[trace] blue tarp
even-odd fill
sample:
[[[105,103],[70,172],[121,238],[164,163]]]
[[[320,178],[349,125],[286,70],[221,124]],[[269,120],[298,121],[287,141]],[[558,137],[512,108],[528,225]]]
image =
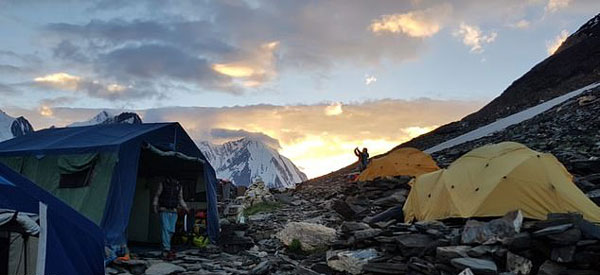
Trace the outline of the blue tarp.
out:
[[[75,154],[101,152],[118,152],[118,162],[115,166],[104,214],[100,226],[105,233],[107,242],[112,245],[119,245],[126,242],[126,230],[134,197],[140,154],[142,146],[147,143],[161,150],[178,152],[204,160],[203,175],[206,185],[207,207],[207,230],[211,242],[217,243],[219,234],[219,221],[218,217],[216,189],[217,184],[215,171],[192,140],[178,123],[150,123],[148,124],[115,124],[65,128],[54,128],[42,130],[0,143],[0,156],[38,156],[56,154]]]
[[[91,221],[52,195],[4,165],[0,164],[0,209],[10,209],[20,212],[32,213],[40,215],[40,202],[46,205],[45,225],[45,244],[41,235],[38,244],[39,249],[45,249],[45,259],[38,259],[38,263],[44,265],[43,274],[104,274],[104,237],[100,228]],[[36,273],[32,270],[31,274]]]

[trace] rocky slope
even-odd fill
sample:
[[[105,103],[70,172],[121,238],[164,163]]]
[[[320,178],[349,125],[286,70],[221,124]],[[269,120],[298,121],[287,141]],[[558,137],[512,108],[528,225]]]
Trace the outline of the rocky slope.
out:
[[[248,186],[256,177],[260,177],[267,184],[269,188],[293,188],[298,183],[307,180],[306,175],[302,172],[287,158],[279,154],[277,150],[256,139],[248,138],[244,138],[239,140],[229,142],[219,145],[212,144],[208,142],[201,142],[197,144],[216,171],[217,177],[231,180],[238,185]]]
[[[27,134],[33,132],[34,130],[32,126],[27,119],[21,116],[16,118],[10,116],[4,112],[0,110],[0,141],[3,141],[9,139]]]
[[[134,124],[141,124],[142,121],[138,114],[131,112],[125,112],[117,113],[110,111],[104,110],[89,120],[80,122],[76,122],[69,125],[66,127],[77,127],[94,125],[101,124],[117,124],[121,123]]]
[[[423,150],[494,121],[574,90],[600,80],[600,14],[590,20],[577,31],[568,37],[555,53],[535,66],[531,70],[515,81],[500,95],[480,110],[465,117],[461,121],[450,123],[401,145],[405,147],[415,147]]]

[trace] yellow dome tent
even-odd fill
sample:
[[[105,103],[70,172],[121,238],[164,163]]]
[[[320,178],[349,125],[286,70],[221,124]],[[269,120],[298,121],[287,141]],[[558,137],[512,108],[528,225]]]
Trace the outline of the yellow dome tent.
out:
[[[532,150],[521,144],[513,142],[504,142],[497,144],[484,146],[473,150],[459,158],[446,169],[422,175],[412,181],[412,189],[403,208],[406,222],[417,220],[433,220],[455,217],[459,218],[501,216],[512,210],[520,209],[525,217],[536,219],[545,219],[548,213],[558,213],[577,212],[582,214],[585,219],[596,223],[600,222],[600,208],[596,205],[573,183],[571,175],[559,161],[551,154],[542,153]]]
[[[404,175],[409,176],[416,176],[438,170],[440,169],[432,158],[427,154],[415,148],[399,148],[381,157],[372,159],[367,168],[358,176],[358,181],[369,181],[379,177]]]

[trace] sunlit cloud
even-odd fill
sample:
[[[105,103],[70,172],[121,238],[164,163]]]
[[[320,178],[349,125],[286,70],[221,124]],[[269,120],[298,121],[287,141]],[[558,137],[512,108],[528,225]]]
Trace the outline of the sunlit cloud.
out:
[[[251,76],[255,73],[254,69],[246,66],[231,64],[213,64],[212,68],[216,71],[222,74],[233,77],[247,77]]]
[[[572,1],[573,0],[548,0],[548,2],[545,8],[546,11],[552,13],[557,11],[561,9],[567,8]]]
[[[373,75],[365,75],[365,84],[368,85],[369,85],[376,82],[377,80],[377,78]]]
[[[82,92],[92,97],[101,98],[110,100],[127,99],[131,97],[139,98],[141,96],[146,96],[142,90],[142,92],[134,90],[134,85],[128,85],[127,86],[120,84],[88,79],[84,77],[72,75],[64,72],[60,72],[33,78],[33,82],[36,86],[53,88],[65,91],[76,92]]]
[[[56,88],[71,90],[76,90],[81,80],[81,77],[73,75],[63,72],[58,72],[60,73],[55,73],[42,76],[34,78],[34,82],[50,86]]]
[[[39,107],[39,114],[45,117],[51,117],[53,116],[53,112],[51,107],[43,105]]]
[[[484,51],[483,44],[488,44],[494,42],[497,36],[497,32],[491,32],[487,34],[483,33],[478,26],[473,25],[469,25],[465,23],[461,23],[459,28],[455,33],[454,31],[454,36],[460,37],[465,45],[470,47],[470,51],[474,53],[481,53]]]
[[[568,38],[569,34],[567,30],[562,30],[559,35],[556,36],[553,40],[549,41],[546,42],[547,54],[550,55],[554,54],[558,49],[563,42]]]
[[[338,102],[335,102],[326,107],[325,108],[325,114],[328,116],[335,116],[343,114],[342,103]]]
[[[401,130],[405,133],[406,133],[409,138],[413,138],[421,135],[431,131],[438,127],[438,125],[435,125],[431,126],[419,127],[417,126],[407,127]]]
[[[260,47],[244,59],[226,63],[216,63],[211,66],[212,69],[218,73],[231,77],[241,85],[245,87],[257,87],[261,86],[276,76],[276,62],[275,52],[280,44],[278,40],[260,45]]]
[[[402,33],[412,37],[417,37],[421,38],[430,37],[439,32],[442,27],[440,20],[448,13],[452,10],[450,5],[442,5],[424,10],[418,10],[402,13],[383,15],[378,19],[373,20],[369,27],[370,30],[375,33]]]

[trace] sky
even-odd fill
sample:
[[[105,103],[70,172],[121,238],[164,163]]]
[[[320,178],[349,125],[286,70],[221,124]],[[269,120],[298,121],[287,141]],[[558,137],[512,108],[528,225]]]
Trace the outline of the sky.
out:
[[[261,137],[291,160],[311,178],[342,167],[354,161],[352,148],[367,146],[373,154],[382,153],[405,141],[477,110],[498,95],[516,79],[552,53],[562,41],[600,11],[600,0],[517,0],[495,1],[466,0],[444,1],[419,0],[371,1],[221,0],[78,1],[72,0],[0,0],[0,108],[12,116],[25,116],[38,129],[86,120],[103,109],[136,111],[146,122],[179,121],[195,140],[219,143],[246,136]]]

